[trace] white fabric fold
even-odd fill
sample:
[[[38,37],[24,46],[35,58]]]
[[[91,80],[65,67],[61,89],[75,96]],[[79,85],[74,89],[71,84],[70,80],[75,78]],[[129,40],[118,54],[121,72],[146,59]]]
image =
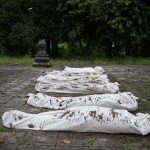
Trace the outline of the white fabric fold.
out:
[[[137,110],[138,106],[137,100],[138,98],[134,96],[131,92],[123,92],[125,93],[111,94],[106,94],[90,95],[86,96],[70,97],[55,97],[46,95],[42,93],[33,94],[31,93],[28,94],[29,97],[27,103],[30,105],[37,107],[41,107],[53,109],[65,109],[73,107],[90,106],[96,106],[107,107],[117,109],[125,109],[129,111],[133,111]]]
[[[77,75],[71,76],[62,76],[56,73],[57,74],[49,74],[51,73],[47,74],[44,76],[40,76],[37,80],[37,82],[44,83],[53,83],[58,84],[60,81],[60,83],[67,82],[67,81],[70,82],[85,83],[83,84],[90,83],[94,83],[105,84],[109,82],[109,80],[107,76],[108,75],[97,75],[99,74],[93,75],[85,75],[81,77],[82,76],[75,76]]]
[[[82,107],[76,107],[64,110],[60,110],[47,112],[36,114],[30,114],[15,110],[12,110],[4,113],[2,117],[3,123],[3,125],[9,128],[22,129],[42,130],[57,131],[65,131],[86,132],[95,132],[116,133],[132,133],[146,135],[150,133],[150,115],[148,114],[144,114],[140,113],[135,116],[130,113],[126,110],[108,108],[104,107],[92,106],[86,106]]]
[[[119,84],[117,82],[113,83],[102,84],[101,86],[101,84],[91,83],[93,84],[89,83],[85,83],[87,84],[81,83],[83,84],[76,82],[72,82],[56,83],[57,84],[53,83],[40,83],[40,82],[36,84],[35,89],[38,92],[42,92],[47,93],[45,92],[58,93],[74,93],[85,94],[108,93],[115,93],[119,92],[119,88],[118,86]]]
[[[69,77],[74,76],[79,76],[79,77],[87,75],[101,75],[105,72],[103,68],[99,66],[92,68],[94,67],[88,67],[78,68],[74,68],[65,66],[64,70],[59,71],[55,70],[54,70],[50,72],[46,72],[46,74],[54,75],[58,74],[57,75]]]
[[[77,68],[73,68],[67,67],[62,71],[57,71],[47,72],[47,74],[43,76],[41,76],[37,79],[37,83],[35,87],[36,91],[40,92],[44,92],[63,93],[81,93],[85,94],[104,93],[115,93],[119,91],[118,83],[117,82],[113,83],[110,83],[108,78],[107,75],[103,74],[104,72],[103,68],[102,67],[98,67],[92,68],[93,67]]]
[[[104,69],[101,67],[97,66],[93,68],[94,67],[90,67],[78,68],[74,68],[66,66],[65,67],[64,71],[72,73],[98,73],[103,74],[104,73]]]

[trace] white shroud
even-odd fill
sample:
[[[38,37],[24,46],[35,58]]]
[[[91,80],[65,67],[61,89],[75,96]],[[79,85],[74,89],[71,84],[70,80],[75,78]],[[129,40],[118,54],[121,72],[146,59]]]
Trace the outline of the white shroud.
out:
[[[36,114],[30,114],[15,110],[12,110],[4,113],[2,117],[3,123],[3,125],[9,128],[22,129],[42,130],[57,131],[65,131],[86,132],[95,132],[116,133],[132,133],[146,135],[150,133],[150,116],[149,114],[145,114],[139,113],[135,116],[130,113],[126,110],[108,108],[104,107],[92,106],[86,106],[82,107],[76,107],[64,110],[60,110],[47,112]]]
[[[44,92],[63,93],[80,93],[84,94],[97,93],[115,93],[119,91],[118,83],[117,82],[113,83],[110,83],[108,78],[107,75],[103,75],[104,71],[102,67],[98,67],[92,68],[93,67],[77,68],[73,68],[67,67],[62,71],[56,71],[48,72],[45,76],[41,76],[37,79],[37,83],[35,87],[36,91],[40,92]]]
[[[86,94],[107,93],[117,93],[119,90],[118,84],[119,85],[117,82],[113,83],[102,84],[104,85],[89,83],[85,84],[81,83],[83,84],[76,82],[68,82],[68,81],[64,83],[50,83],[46,84],[42,83],[37,83],[35,87],[36,91],[38,92],[42,92],[46,93],[44,92],[59,93],[73,93]]]
[[[129,111],[134,111],[138,108],[138,104],[136,100],[139,99],[130,92],[123,92],[125,93],[111,94],[105,94],[93,95],[74,97],[55,97],[46,95],[42,93],[35,94],[29,93],[28,95],[29,97],[27,103],[30,105],[37,107],[41,107],[53,109],[65,109],[73,107],[90,106],[96,106],[107,107],[117,109],[125,109]]]

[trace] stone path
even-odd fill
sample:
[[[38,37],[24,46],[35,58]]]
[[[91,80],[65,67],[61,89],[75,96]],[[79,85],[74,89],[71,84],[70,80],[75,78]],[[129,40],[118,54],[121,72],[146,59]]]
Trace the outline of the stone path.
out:
[[[80,150],[78,149],[85,150],[134,150],[146,150],[150,149],[150,135],[146,136],[142,136],[129,134],[113,134],[91,133],[84,133],[62,132],[49,132],[26,130],[20,130],[8,129],[2,126],[2,121],[1,117],[4,112],[13,109],[24,111],[30,113],[37,113],[45,111],[49,111],[47,109],[37,108],[30,106],[26,104],[28,92],[35,93],[35,83],[37,78],[41,75],[47,70],[51,70],[52,68],[48,69],[40,68],[36,68],[19,65],[8,65],[6,66],[0,66],[0,149],[5,150],[16,150],[14,149],[23,150],[28,150],[32,149],[43,150]],[[121,83],[121,90],[127,90],[133,92],[137,96],[144,98],[150,99],[148,91],[150,90],[150,68],[145,66],[103,66],[106,71],[111,79],[111,81],[117,81]],[[143,101],[139,101],[142,108],[140,110],[150,111],[150,104],[148,100],[146,107]],[[59,66],[54,66],[55,69],[63,69],[64,66],[57,65]],[[142,87],[135,85],[135,88],[133,83],[139,83]],[[137,79],[140,74],[142,78]]]

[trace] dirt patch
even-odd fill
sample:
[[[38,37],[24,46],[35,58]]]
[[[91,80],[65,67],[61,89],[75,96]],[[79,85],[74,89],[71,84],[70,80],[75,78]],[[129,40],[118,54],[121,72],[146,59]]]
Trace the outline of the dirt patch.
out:
[[[96,111],[90,111],[90,116],[94,118],[96,117]]]

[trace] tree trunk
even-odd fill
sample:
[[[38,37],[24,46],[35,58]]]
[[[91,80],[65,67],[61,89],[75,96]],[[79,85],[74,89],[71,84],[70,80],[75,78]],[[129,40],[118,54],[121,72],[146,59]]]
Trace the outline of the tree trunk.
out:
[[[52,58],[58,58],[59,56],[58,43],[59,42],[54,39],[52,39]]]
[[[82,39],[78,39],[78,41],[81,51],[81,55],[84,56],[86,55],[86,52],[81,40]]]
[[[48,55],[51,57],[50,48],[50,37],[48,35],[46,38],[47,50]]]

